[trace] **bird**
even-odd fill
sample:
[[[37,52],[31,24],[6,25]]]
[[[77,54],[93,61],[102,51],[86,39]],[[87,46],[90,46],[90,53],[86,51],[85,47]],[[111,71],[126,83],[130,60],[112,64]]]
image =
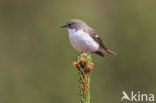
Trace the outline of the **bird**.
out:
[[[110,50],[105,46],[103,42],[100,38],[90,26],[89,26],[83,21],[79,19],[70,19],[69,21],[65,23],[66,24],[60,27],[64,28],[68,28],[67,29],[69,33],[69,39],[71,44],[75,49],[81,53],[86,53],[87,55],[91,55],[93,53],[98,54],[100,56],[104,57],[104,55],[102,51],[106,52],[107,53],[112,55],[116,55],[116,53]]]

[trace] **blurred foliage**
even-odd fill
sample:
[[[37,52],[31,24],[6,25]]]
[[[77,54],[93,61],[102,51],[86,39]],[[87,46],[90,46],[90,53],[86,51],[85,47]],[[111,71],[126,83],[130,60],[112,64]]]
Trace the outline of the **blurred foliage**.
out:
[[[72,18],[78,18],[83,20],[96,30],[96,31],[105,43],[107,47],[117,52],[117,56],[108,55],[103,58],[93,54],[93,60],[95,64],[92,74],[91,83],[91,103],[120,103],[123,90],[128,91],[139,91],[142,93],[152,93],[156,94],[156,58],[155,54],[156,50],[156,0],[132,0],[128,1],[118,0],[0,0],[0,103],[75,103],[79,102],[78,75],[72,64],[72,63],[76,58],[78,54],[72,47],[68,39],[68,31],[59,27]]]

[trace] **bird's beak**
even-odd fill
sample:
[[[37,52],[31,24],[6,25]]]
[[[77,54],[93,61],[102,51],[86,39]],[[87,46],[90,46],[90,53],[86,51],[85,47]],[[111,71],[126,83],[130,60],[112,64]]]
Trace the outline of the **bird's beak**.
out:
[[[66,28],[67,27],[66,23],[65,25],[61,26],[62,28]]]

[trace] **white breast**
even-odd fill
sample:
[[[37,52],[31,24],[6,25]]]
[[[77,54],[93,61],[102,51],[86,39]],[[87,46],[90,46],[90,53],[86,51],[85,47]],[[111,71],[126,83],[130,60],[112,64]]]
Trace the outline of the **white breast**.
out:
[[[68,29],[69,34],[69,38],[71,43],[74,48],[80,52],[84,52],[90,55],[92,52],[98,51],[99,47],[99,44],[91,37],[85,32],[82,30],[75,31],[75,29]]]

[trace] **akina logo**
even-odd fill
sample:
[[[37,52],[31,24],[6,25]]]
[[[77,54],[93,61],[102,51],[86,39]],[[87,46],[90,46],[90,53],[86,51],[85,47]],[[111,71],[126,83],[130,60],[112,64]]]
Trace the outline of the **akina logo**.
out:
[[[131,101],[135,101],[135,102],[139,101],[137,102],[142,101],[146,101],[150,102],[154,101],[154,94],[151,93],[149,94],[142,93],[139,91],[136,93],[133,91],[130,92],[129,95],[124,91],[122,93],[123,95],[121,99],[121,101],[126,100]]]

